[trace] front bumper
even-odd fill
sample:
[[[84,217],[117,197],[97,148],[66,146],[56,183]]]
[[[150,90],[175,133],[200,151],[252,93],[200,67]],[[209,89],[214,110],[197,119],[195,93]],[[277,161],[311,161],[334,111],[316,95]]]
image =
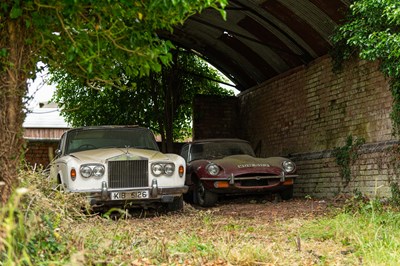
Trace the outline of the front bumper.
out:
[[[131,202],[141,204],[143,203],[156,202],[168,203],[173,201],[175,197],[179,197],[188,191],[188,186],[184,185],[180,187],[158,187],[157,180],[153,180],[151,187],[120,188],[108,188],[106,181],[102,182],[102,186],[100,190],[90,191],[79,191],[86,194],[91,206],[98,205],[120,205],[121,202]]]
[[[260,191],[273,190],[278,190],[282,189],[287,186],[292,186],[294,182],[294,179],[298,177],[298,175],[291,174],[287,174],[282,171],[282,174],[273,176],[247,176],[235,177],[233,174],[227,177],[205,178],[199,178],[203,183],[210,190],[219,193],[233,193],[241,191],[244,192]],[[272,180],[267,182],[261,182],[265,180]]]

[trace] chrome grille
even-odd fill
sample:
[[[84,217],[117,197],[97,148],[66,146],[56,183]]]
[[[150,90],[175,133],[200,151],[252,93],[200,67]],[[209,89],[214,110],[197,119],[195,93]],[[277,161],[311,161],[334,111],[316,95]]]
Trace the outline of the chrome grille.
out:
[[[112,188],[141,187],[146,187],[149,185],[148,178],[148,160],[125,160],[121,161],[108,161],[108,169],[109,187]]]

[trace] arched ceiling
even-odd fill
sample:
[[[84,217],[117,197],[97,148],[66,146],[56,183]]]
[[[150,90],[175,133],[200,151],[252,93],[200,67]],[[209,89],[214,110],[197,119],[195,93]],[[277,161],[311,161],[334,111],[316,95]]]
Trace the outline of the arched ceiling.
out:
[[[227,19],[223,20],[219,12],[212,9],[205,10],[201,14],[190,17],[183,25],[175,29],[173,34],[162,32],[159,36],[169,39],[178,45],[199,54],[233,81],[239,91],[243,91],[275,76],[298,66],[304,65],[321,56],[327,54],[331,46],[330,37],[336,26],[342,22],[351,0],[231,0],[226,8]]]

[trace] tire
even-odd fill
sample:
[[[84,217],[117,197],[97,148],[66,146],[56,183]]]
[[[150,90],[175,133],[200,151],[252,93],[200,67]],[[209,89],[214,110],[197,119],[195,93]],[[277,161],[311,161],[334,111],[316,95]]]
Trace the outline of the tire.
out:
[[[289,187],[284,190],[280,192],[280,196],[282,200],[289,200],[293,198],[293,186],[291,186]]]
[[[173,201],[169,203],[166,204],[166,208],[167,212],[175,212],[183,210],[183,197],[182,195],[178,197],[175,197]]]
[[[215,205],[218,199],[218,195],[206,189],[201,181],[198,181],[195,186],[194,189],[194,202],[199,205],[203,207],[211,207]]]

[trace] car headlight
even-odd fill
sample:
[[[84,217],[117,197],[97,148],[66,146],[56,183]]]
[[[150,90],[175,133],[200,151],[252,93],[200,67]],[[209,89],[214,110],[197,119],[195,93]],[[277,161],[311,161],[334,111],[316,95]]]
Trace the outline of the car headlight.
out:
[[[295,169],[296,168],[294,163],[290,161],[283,161],[282,165],[283,169],[286,173],[292,173]]]
[[[151,165],[151,169],[154,176],[158,176],[162,175],[171,176],[174,174],[175,170],[175,164],[171,163],[154,163],[152,164]]]
[[[218,166],[216,165],[217,164],[211,163],[207,165],[206,168],[207,172],[211,175],[214,176],[218,175],[220,170]]]
[[[92,176],[98,178],[103,176],[105,172],[105,168],[103,165],[97,164],[85,164],[80,167],[80,173],[82,177],[88,178]]]
[[[80,173],[83,177],[88,178],[92,175],[92,170],[89,166],[85,165],[87,166],[81,166],[80,171]]]
[[[165,174],[168,176],[172,176],[174,172],[175,168],[175,165],[173,164],[166,164],[164,170],[165,170]]]
[[[104,166],[102,166],[98,165],[94,167],[92,173],[93,176],[98,177],[102,177],[104,175],[105,171],[105,170]]]
[[[151,168],[153,175],[158,176],[160,176],[163,172],[163,168],[161,164],[157,163],[154,164],[153,165],[152,163]]]

